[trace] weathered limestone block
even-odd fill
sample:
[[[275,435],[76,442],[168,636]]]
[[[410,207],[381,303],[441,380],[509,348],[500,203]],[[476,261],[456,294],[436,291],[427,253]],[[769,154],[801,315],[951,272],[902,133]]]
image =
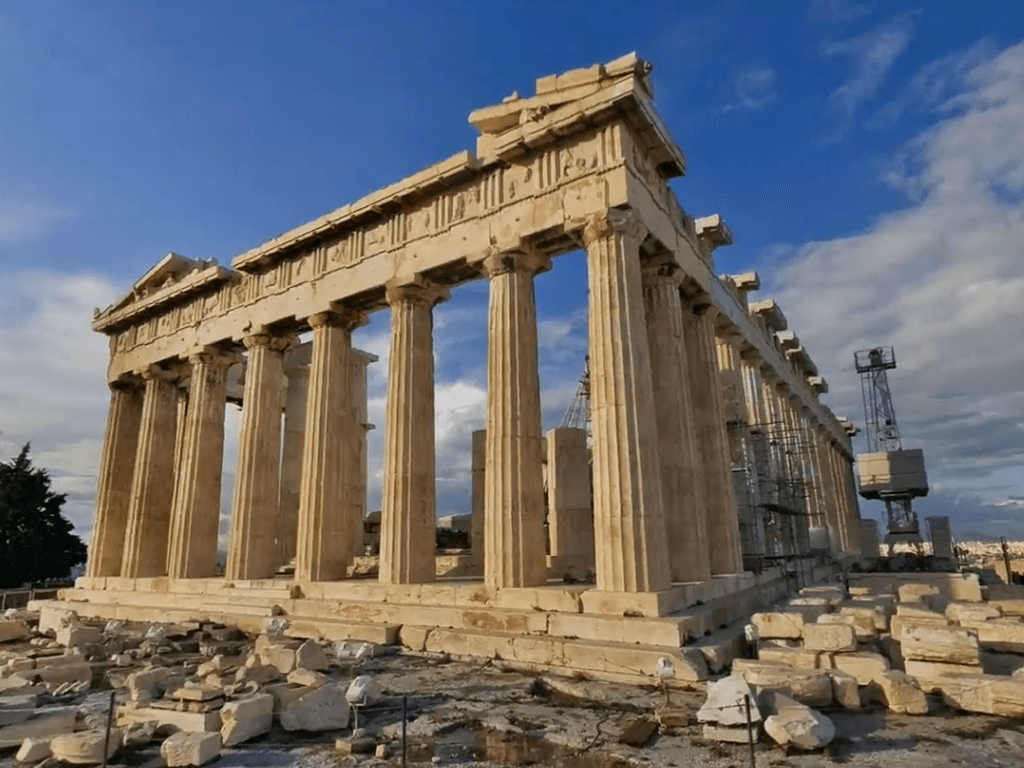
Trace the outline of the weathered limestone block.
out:
[[[150,667],[141,671],[130,674],[125,681],[132,702],[145,703],[159,697],[161,690],[168,680],[169,676],[169,669],[162,667]]]
[[[853,629],[857,642],[867,642],[876,638],[878,631],[875,625],[875,618],[869,615],[836,613],[834,614],[825,614],[819,617],[816,623],[820,625],[844,625],[849,626]]]
[[[951,601],[966,602],[981,602],[983,599],[979,575],[975,573],[961,574],[961,578],[951,578],[947,583],[944,592],[945,596]]]
[[[809,650],[802,648],[792,648],[784,646],[762,644],[758,650],[758,660],[764,662],[786,667],[812,669],[817,668],[818,664],[818,652],[814,650]]]
[[[99,627],[80,626],[62,626],[56,633],[56,642],[67,647],[72,647],[101,642],[103,638],[103,633]]]
[[[296,658],[297,642],[282,642],[270,639],[267,635],[260,635],[255,644],[254,651],[263,665],[275,667],[281,675],[286,675],[296,668]]]
[[[32,637],[32,632],[24,622],[17,620],[0,620],[0,643],[26,640]]]
[[[764,639],[780,638],[785,639],[801,639],[803,627],[805,623],[804,618],[801,614],[790,612],[766,612],[754,614],[751,618],[751,622],[757,630],[758,637]]]
[[[987,649],[1007,652],[1024,653],[1024,624],[1019,622],[1019,617],[1007,617],[1009,618],[993,619],[977,625],[976,629],[979,645]]]
[[[697,720],[702,723],[714,723],[725,726],[746,725],[746,701],[750,699],[750,722],[755,723],[760,722],[761,717],[756,698],[748,683],[736,672],[729,676],[708,684],[706,701],[697,713]]]
[[[997,609],[1002,616],[1013,616],[1024,617],[1024,597],[1017,599],[1001,599],[991,600],[987,605],[991,608]]]
[[[38,629],[38,633],[52,637],[56,637],[56,632],[63,626],[71,625],[78,622],[78,615],[75,611],[57,606],[44,604],[40,611]]]
[[[311,688],[317,688],[327,683],[329,679],[327,675],[310,669],[298,668],[289,673],[287,677],[288,683]]]
[[[766,718],[764,725],[766,734],[778,744],[784,746],[791,746],[804,750],[820,749],[828,745],[835,736],[835,727],[828,717],[786,696],[776,693],[769,697],[767,708],[773,713]]]
[[[936,586],[932,584],[914,583],[902,584],[898,589],[898,598],[900,603],[915,603],[922,602],[922,598],[926,596],[942,594],[940,589]]]
[[[346,698],[344,685],[334,684],[324,686],[309,693],[283,707],[280,716],[280,724],[287,730],[324,731],[344,728],[348,726],[350,714],[350,706]]]
[[[877,606],[860,606],[847,604],[840,607],[838,613],[841,615],[868,617],[872,620],[877,631],[887,631],[889,628],[889,616],[884,612],[879,610]]]
[[[15,760],[20,763],[37,763],[51,756],[52,752],[50,745],[51,739],[43,738],[30,738],[24,740],[15,756]]]
[[[171,735],[161,745],[160,753],[169,768],[174,768],[178,766],[202,766],[219,756],[221,748],[221,734],[216,732],[186,732],[182,731]]]
[[[207,712],[191,712],[153,707],[120,707],[117,712],[117,725],[128,727],[135,724],[156,723],[157,731],[166,732],[186,731],[190,732],[207,731],[218,731],[221,727],[221,717],[219,711]]]
[[[231,746],[246,741],[269,731],[272,725],[274,700],[272,696],[266,693],[227,703],[220,711],[221,723],[220,734],[223,746]]]
[[[826,671],[832,683],[834,701],[847,709],[859,709],[861,705],[858,682],[854,676],[837,669],[828,669]]]
[[[316,671],[320,671],[328,668],[330,664],[326,654],[321,646],[313,640],[306,640],[294,653],[295,663],[295,668]]]
[[[807,650],[833,652],[844,652],[856,650],[857,640],[854,628],[846,624],[806,624],[803,629],[804,646]]]
[[[891,670],[884,673],[874,681],[880,686],[886,706],[892,711],[907,714],[928,714],[928,705],[926,695],[913,677],[903,672]]]
[[[738,659],[733,662],[732,673],[741,675],[745,681],[756,689],[759,694],[763,691],[776,691],[784,693],[801,702],[813,706],[829,706],[832,702],[832,682],[826,672],[814,669],[801,669],[777,666],[764,662]]]
[[[973,627],[1001,616],[1000,610],[997,604],[989,603],[964,603],[954,602],[948,604],[945,613],[946,620],[967,627]]]
[[[867,652],[836,654],[833,658],[833,667],[851,675],[857,679],[859,685],[863,686],[875,681],[890,669],[890,663],[885,657],[877,653]]]
[[[79,683],[90,684],[92,679],[92,667],[86,663],[77,663],[57,666],[37,667],[33,672],[34,676],[51,690],[65,683]]]
[[[26,738],[50,738],[66,732],[70,732],[74,727],[77,712],[73,708],[46,711],[31,719],[23,722],[0,727],[0,748],[18,747]]]
[[[979,667],[972,665],[951,664],[931,661],[907,660],[904,665],[907,673],[915,678],[924,690],[929,692],[941,689],[943,680],[951,676],[977,676],[982,673]]]
[[[829,606],[819,604],[813,605],[795,604],[791,601],[784,606],[786,613],[798,614],[803,617],[805,624],[813,624],[823,615],[827,615],[831,610]]]
[[[904,625],[899,639],[904,660],[932,661],[975,666],[980,664],[978,635],[974,630],[958,628],[921,625]]]
[[[67,763],[87,765],[96,765],[115,754],[122,744],[123,732],[118,728],[112,728],[108,740],[105,729],[95,729],[63,734],[51,739],[50,748],[55,759]]]
[[[1009,717],[1024,717],[1024,680],[987,675],[950,675],[938,681],[945,704],[965,711]]]

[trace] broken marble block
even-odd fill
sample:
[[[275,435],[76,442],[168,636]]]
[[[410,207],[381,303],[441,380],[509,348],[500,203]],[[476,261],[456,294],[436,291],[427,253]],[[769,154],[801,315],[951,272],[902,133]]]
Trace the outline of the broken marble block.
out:
[[[282,710],[280,714],[280,724],[287,730],[325,731],[344,728],[348,726],[350,715],[350,706],[345,695],[346,691],[342,684],[330,684],[314,690],[299,698],[286,704],[282,703]]]
[[[772,713],[766,719],[764,725],[765,731],[778,745],[791,746],[804,750],[815,750],[827,746],[835,736],[835,726],[828,717],[784,695],[777,693],[765,694],[765,708]]]
[[[220,711],[221,723],[220,735],[224,746],[232,746],[268,732],[272,726],[274,697],[264,693],[227,703]]]
[[[218,757],[221,749],[221,735],[216,732],[187,732],[181,731],[170,736],[161,745],[160,753],[169,768],[175,768],[179,766],[202,766]]]
[[[728,726],[747,725],[747,704],[749,700],[750,712],[750,720],[753,724],[761,721],[761,714],[757,706],[756,698],[749,685],[739,673],[734,673],[718,681],[709,683],[707,689],[707,699],[697,713],[698,722]]]
[[[114,755],[121,746],[123,733],[119,728],[111,728],[108,741],[105,728],[66,733],[51,739],[50,746],[54,758],[60,762],[84,765],[97,765]]]

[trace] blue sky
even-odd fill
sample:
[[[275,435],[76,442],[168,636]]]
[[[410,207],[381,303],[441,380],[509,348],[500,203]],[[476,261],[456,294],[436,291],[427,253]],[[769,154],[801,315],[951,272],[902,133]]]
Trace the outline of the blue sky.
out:
[[[893,380],[907,444],[925,448],[936,489],[921,510],[952,515],[960,532],[1005,530],[1024,539],[1024,352],[1022,204],[1024,81],[1024,6],[1003,2],[917,4],[833,1],[684,3],[554,2],[72,2],[6,0],[0,7],[0,268],[0,446],[6,454],[27,438],[70,494],[77,525],[87,529],[105,407],[103,339],[88,334],[90,309],[110,302],[168,250],[223,262],[273,236],[475,144],[466,115],[511,93],[531,94],[535,78],[637,52],[654,64],[655,105],[689,159],[689,175],[672,183],[683,206],[693,215],[721,212],[735,233],[736,245],[717,251],[719,273],[756,268],[834,388],[827,402],[862,424],[852,349],[894,343],[902,363]],[[459,511],[468,497],[468,432],[482,417],[483,328],[465,322],[480,315],[487,293],[481,283],[465,289],[439,311],[439,323],[460,330],[439,341],[438,399],[451,430],[439,432],[439,511]],[[538,280],[547,427],[571,397],[585,345],[583,260],[572,254]],[[377,316],[358,338],[383,357],[374,375],[378,407],[386,360],[387,318]]]

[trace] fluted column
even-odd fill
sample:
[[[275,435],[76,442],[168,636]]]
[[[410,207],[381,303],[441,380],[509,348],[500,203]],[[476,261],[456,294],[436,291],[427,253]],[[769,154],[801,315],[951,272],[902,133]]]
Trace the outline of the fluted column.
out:
[[[168,540],[172,499],[174,487],[174,453],[177,412],[177,387],[172,375],[154,367],[141,372],[145,383],[145,392],[139,432],[121,573],[125,578],[141,578],[162,576],[167,574]]]
[[[286,380],[283,393],[284,411],[279,509],[277,527],[278,565],[283,565],[296,558],[300,494],[303,470],[303,455],[306,436],[306,417],[309,382],[310,345],[300,345],[289,350],[284,357],[284,369]]]
[[[840,479],[844,489],[844,522],[847,532],[847,539],[852,545],[854,533],[860,528],[860,519],[857,488],[854,472],[852,458],[845,451],[837,450],[837,459],[839,463]]]
[[[170,576],[176,578],[208,578],[215,575],[220,514],[227,370],[235,357],[205,351],[191,356],[191,387],[180,449],[172,509],[168,570]]]
[[[257,333],[243,339],[249,354],[243,398],[242,419],[237,468],[232,506],[230,536],[225,578],[235,580],[271,578],[277,569],[277,518],[279,507],[282,431],[282,406],[283,352],[297,342],[294,336],[277,337],[267,333]]]
[[[738,512],[732,484],[730,456],[721,387],[718,377],[714,333],[714,309],[702,298],[684,305],[683,313],[686,344],[690,363],[688,367],[693,415],[703,472],[706,508],[706,526],[713,574],[728,574],[742,572]]]
[[[379,576],[381,583],[426,583],[434,580],[436,569],[434,369],[432,334],[432,306],[448,296],[447,289],[419,278],[409,282],[388,284],[387,299],[392,311],[392,325],[386,411]]]
[[[551,267],[547,257],[531,253],[515,252],[487,257],[481,268],[489,276],[487,415],[485,473],[484,575],[486,584],[494,588],[536,586],[546,582],[543,468],[536,307],[534,291],[534,275]]]
[[[364,519],[366,508],[367,486],[367,462],[368,432],[375,427],[368,422],[367,377],[367,366],[379,359],[376,355],[353,348],[350,352],[350,410],[353,434],[346,439],[346,446],[350,453],[349,466],[353,470],[347,473],[347,487],[345,493],[348,499],[349,514],[347,539],[353,542],[353,555],[362,555],[364,551]]]
[[[590,359],[595,537],[597,584],[599,590],[625,592],[665,590],[671,583],[664,519],[649,344],[644,307],[639,249],[646,231],[633,212],[613,209],[590,220],[584,230],[588,269],[588,324]]]
[[[362,547],[353,536],[352,506],[346,492],[356,469],[352,464],[355,456],[349,444],[358,438],[352,414],[351,393],[352,378],[350,364],[352,330],[367,321],[364,314],[348,310],[315,314],[308,321],[313,330],[313,348],[310,369],[298,523],[296,578],[313,582],[345,578],[347,566]]]
[[[816,457],[818,466],[820,470],[820,477],[826,522],[830,532],[830,541],[832,545],[833,553],[837,555],[845,550],[846,545],[843,528],[841,524],[839,496],[837,492],[831,458],[830,441],[823,427],[816,430]]]
[[[118,382],[111,383],[110,403],[97,486],[96,507],[89,549],[86,576],[93,578],[119,576],[121,569],[139,432],[143,406],[143,389],[133,382]]]
[[[484,519],[485,509],[486,446],[486,430],[475,430],[471,436],[471,494],[472,514],[471,537],[471,553],[481,568],[483,563],[484,537],[485,523]]]
[[[176,393],[176,415],[173,474],[177,478],[180,468],[180,460],[183,454],[186,431],[186,422],[189,405],[189,383],[180,384]]]
[[[694,431],[686,345],[679,289],[682,277],[679,267],[671,259],[659,258],[645,264],[642,273],[644,298],[650,347],[654,402],[658,436],[663,505],[672,582],[691,582],[711,579],[711,562],[707,535],[705,492]]]

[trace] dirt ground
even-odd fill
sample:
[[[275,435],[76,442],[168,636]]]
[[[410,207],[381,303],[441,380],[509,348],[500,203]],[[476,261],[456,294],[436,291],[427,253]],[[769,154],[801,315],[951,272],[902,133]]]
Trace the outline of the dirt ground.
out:
[[[670,692],[669,708],[685,726],[659,729],[643,747],[619,743],[624,730],[640,721],[654,721],[655,712],[665,707],[665,692],[656,688],[551,679],[550,685],[534,677],[501,669],[493,663],[466,663],[408,653],[393,653],[334,669],[332,677],[343,680],[358,674],[373,675],[383,688],[383,701],[358,713],[360,735],[387,743],[388,756],[382,759],[369,755],[344,756],[335,751],[335,739],[351,739],[352,729],[334,733],[298,734],[278,730],[235,748],[227,748],[213,765],[225,768],[267,766],[361,766],[401,766],[402,706],[407,706],[406,766],[480,767],[538,765],[571,768],[621,768],[625,766],[708,766],[712,768],[747,768],[752,764],[748,745],[704,742],[694,715],[704,699],[703,689]],[[754,765],[763,767],[874,766],[881,768],[941,768],[968,765],[977,768],[1024,766],[1024,721],[951,712],[935,700],[928,716],[893,715],[878,707],[860,711],[824,710],[834,721],[838,735],[824,752],[788,753],[763,740],[755,746]],[[162,765],[157,740],[142,749],[119,752],[110,765],[155,768]],[[93,717],[101,717],[109,701],[109,691],[96,690],[74,702]],[[13,749],[0,753],[0,768],[14,768]]]

